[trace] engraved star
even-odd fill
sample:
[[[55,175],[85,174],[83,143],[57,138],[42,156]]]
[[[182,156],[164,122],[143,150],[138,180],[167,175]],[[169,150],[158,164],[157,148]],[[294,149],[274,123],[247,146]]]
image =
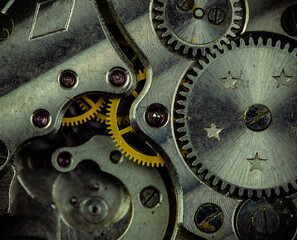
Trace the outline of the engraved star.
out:
[[[285,71],[283,70],[285,69],[283,69],[280,75],[281,76],[273,76],[274,79],[277,80],[278,84],[277,82],[277,88],[281,87],[282,86],[290,87],[290,83],[289,85],[291,78],[292,80],[293,76],[290,76],[286,75]]]
[[[214,138],[218,138],[216,139],[220,140],[220,135],[219,137],[220,132],[225,128],[220,128],[216,126],[214,122],[213,122],[209,128],[204,128],[205,131],[207,131],[207,139]]]
[[[247,158],[247,159],[252,165],[252,166],[250,170],[251,171],[252,171],[256,169],[257,169],[263,172],[262,164],[269,159],[261,159],[258,154],[258,152],[257,152],[254,158]]]
[[[236,86],[237,82],[241,79],[239,78],[234,78],[231,73],[230,70],[227,75],[227,77],[218,79],[224,84],[224,89],[231,88],[234,90],[238,89],[237,88]]]

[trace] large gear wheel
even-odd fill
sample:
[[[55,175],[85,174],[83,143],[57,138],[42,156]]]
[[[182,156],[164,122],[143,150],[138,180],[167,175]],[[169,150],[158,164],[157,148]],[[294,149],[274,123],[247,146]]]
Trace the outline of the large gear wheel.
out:
[[[226,191],[237,196],[260,197],[264,195],[269,197],[273,194],[279,195],[297,187],[297,160],[297,120],[296,116],[297,103],[296,98],[297,88],[296,49],[289,45],[270,39],[265,41],[261,38],[255,39],[251,37],[245,41],[241,39],[239,43],[232,42],[231,49],[224,47],[222,52],[217,52],[215,57],[208,56],[210,63],[200,62],[200,68],[196,67],[192,69],[195,73],[187,75],[189,81],[183,84],[188,90],[181,89],[177,97],[177,112],[176,135],[183,149],[189,151],[186,161],[194,173],[203,181],[220,190]]]
[[[154,20],[156,24],[157,32],[161,30],[160,36],[161,40],[165,40],[165,44],[173,47],[174,50],[180,52],[185,55],[189,53],[190,56],[196,56],[199,52],[203,55],[205,55],[207,49],[212,50],[215,45],[221,49],[222,47],[222,42],[226,43],[230,43],[230,38],[235,37],[243,26],[242,8],[244,4],[239,0],[208,1],[204,0],[176,0],[172,1],[168,0],[155,0],[154,8],[157,15]]]
[[[122,129],[120,129],[118,125],[117,114],[119,106],[121,99],[113,99],[109,105],[107,116],[107,123],[109,132],[114,140],[114,141],[119,148],[119,149],[127,158],[128,156],[130,161],[131,160],[140,164],[149,166],[154,167],[164,166],[164,161],[162,157],[157,153],[156,156],[152,156],[147,154],[142,153],[129,145],[123,137],[124,134],[130,133],[134,130],[133,129],[131,125]]]
[[[83,110],[85,110],[86,111],[82,114],[74,117],[64,117],[62,121],[62,126],[73,126],[81,124],[90,120],[95,117],[98,112],[100,112],[100,111],[104,104],[105,100],[106,99],[102,96],[100,96],[98,100],[95,102],[92,101],[89,97],[85,96],[84,96],[78,101],[83,107],[84,105]],[[84,101],[85,103],[82,102]]]

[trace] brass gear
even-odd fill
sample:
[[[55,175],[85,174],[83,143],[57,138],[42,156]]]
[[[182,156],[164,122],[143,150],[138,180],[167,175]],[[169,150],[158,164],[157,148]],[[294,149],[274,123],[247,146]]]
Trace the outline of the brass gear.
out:
[[[96,116],[96,112],[97,114],[101,109],[102,108],[105,101],[105,98],[102,96],[100,96],[98,100],[96,102],[92,101],[89,97],[85,96],[84,96],[79,100],[78,101],[81,105],[83,101],[87,103],[88,104],[83,103],[85,107],[82,109],[87,111],[82,114],[74,117],[64,117],[62,121],[62,126],[67,126],[65,127],[72,126],[82,124],[87,121],[90,120]]]
[[[127,158],[128,156],[130,161],[131,160],[140,164],[149,166],[154,167],[164,166],[164,161],[162,157],[157,153],[157,155],[156,156],[152,156],[144,154],[136,150],[127,143],[123,137],[123,135],[133,131],[133,129],[131,125],[122,129],[119,128],[118,123],[117,115],[118,109],[121,99],[113,99],[108,105],[108,110],[106,122],[107,123],[109,132],[114,140],[114,141],[119,148],[119,149]]]
[[[96,112],[95,115],[95,119],[96,121],[101,123],[105,123],[106,121],[107,116],[101,112]],[[117,119],[119,125],[124,125],[129,124],[129,116],[127,115],[123,116],[118,116]],[[139,73],[137,74],[138,82],[142,81],[146,79],[146,71],[144,68],[144,71],[139,70]],[[87,111],[90,109],[90,106],[83,101],[82,100],[78,100],[78,102],[82,110]],[[135,91],[132,93],[135,98],[138,96],[138,95],[136,91]]]

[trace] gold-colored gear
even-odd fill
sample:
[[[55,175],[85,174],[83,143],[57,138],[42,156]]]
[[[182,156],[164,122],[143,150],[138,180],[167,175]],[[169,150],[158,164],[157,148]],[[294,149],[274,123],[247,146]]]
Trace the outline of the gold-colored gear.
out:
[[[107,116],[104,114],[100,112],[96,112],[95,115],[95,119],[96,121],[101,123],[105,123],[106,121]],[[119,126],[120,125],[128,124],[129,122],[129,117],[128,115],[126,116],[120,116],[117,118]],[[83,101],[79,100],[78,101],[78,102],[82,110],[87,111],[91,108]]]
[[[87,103],[86,105],[85,103],[83,104],[87,107],[82,109],[87,111],[78,116],[72,117],[64,117],[62,121],[62,126],[73,126],[81,124],[90,120],[96,116],[96,113],[100,111],[105,101],[104,97],[102,96],[95,102],[92,101],[89,97],[85,96],[83,96],[81,100],[78,101],[81,105],[83,101]]]
[[[96,121],[101,123],[105,123],[106,121],[107,116],[104,114],[100,112],[96,112],[98,113],[95,113],[95,117]],[[125,116],[118,116],[117,119],[119,125],[124,125],[129,124],[129,116],[127,115]],[[138,82],[142,81],[146,79],[146,71],[144,68],[144,71],[139,70],[139,72],[137,75]],[[78,100],[78,102],[82,110],[87,111],[91,108],[83,101],[81,100]],[[134,97],[136,98],[138,95],[136,91],[134,91],[133,94]]]
[[[164,166],[164,161],[162,157],[157,153],[157,155],[156,156],[152,156],[144,154],[140,152],[139,152],[133,148],[124,140],[123,135],[133,131],[133,129],[131,125],[128,126],[123,129],[120,129],[118,125],[117,113],[118,109],[121,99],[112,99],[108,105],[108,110],[107,114],[106,123],[107,123],[109,132],[114,140],[112,141],[116,143],[116,145],[123,154],[131,160],[140,164],[149,166],[154,167]]]

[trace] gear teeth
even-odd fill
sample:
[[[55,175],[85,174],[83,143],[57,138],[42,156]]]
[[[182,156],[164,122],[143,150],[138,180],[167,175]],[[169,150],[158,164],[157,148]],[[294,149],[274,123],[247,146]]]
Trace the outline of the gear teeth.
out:
[[[164,38],[170,36],[170,34],[167,30],[166,32],[164,32],[161,36]]]
[[[175,112],[179,113],[177,114],[184,115],[184,110],[182,109],[180,109]],[[185,122],[183,119],[179,118],[177,119],[176,120],[177,123],[181,123],[181,124]]]
[[[236,24],[236,25],[233,26],[233,29],[237,30],[240,29],[240,26]]]
[[[184,110],[183,109],[180,109],[176,112],[179,113],[177,114],[184,115]],[[184,121],[179,118],[179,119],[176,120],[177,123],[184,123]]]
[[[149,168],[149,166],[154,167],[164,166],[164,161],[158,153],[157,156],[151,156],[138,152],[127,143],[122,136],[118,127],[117,112],[119,104],[121,100],[122,99],[114,99],[108,104],[107,115],[107,121],[106,121],[109,126],[107,128],[109,131],[109,133],[114,140],[115,144],[124,155],[134,162],[136,162],[139,164],[145,165],[146,164]],[[130,125],[131,129],[132,131],[132,128]]]
[[[244,191],[246,191],[242,188],[240,188],[238,192],[238,193],[241,198],[244,194]]]
[[[163,23],[159,25],[158,28],[159,29],[166,29],[167,28],[165,23]]]
[[[250,46],[254,46],[255,44],[254,38],[250,37],[249,40],[249,44]]]
[[[176,46],[175,47],[176,52],[178,50],[179,50],[182,45],[180,42],[177,42]]]
[[[292,182],[291,184],[294,189],[297,189],[297,185],[296,181]]]
[[[289,188],[288,184],[285,184],[283,187],[284,190],[287,194],[289,192]]]
[[[161,21],[159,20],[164,20],[165,19],[163,15],[159,15],[155,17],[155,19]]]
[[[187,158],[192,158],[196,156],[194,152],[193,151],[191,152],[187,155]]]
[[[188,83],[184,83],[183,86],[190,90],[191,88],[191,84]],[[195,78],[195,80],[197,79],[193,76],[191,75],[187,76],[189,77],[189,79],[194,81]]]
[[[221,181],[219,179],[215,177],[213,181],[213,185],[215,186],[219,184],[218,183]]]
[[[193,47],[192,50],[192,55],[195,56],[196,56],[198,52],[198,48],[197,47]]]
[[[290,47],[290,44],[288,42],[284,47],[284,48],[285,51],[289,51]]]
[[[186,130],[186,127],[182,127],[180,128],[176,131],[183,133],[184,132],[185,134]]]
[[[271,196],[271,189],[267,189],[266,192],[267,197],[270,198]]]
[[[221,189],[221,190],[225,190],[227,188],[228,184],[226,182],[222,182]]]
[[[85,111],[89,110],[89,108],[82,100],[78,100],[77,102],[83,111]]]
[[[215,186],[220,183],[220,189],[224,191],[225,190],[231,193],[238,194],[238,196],[242,197],[247,195],[249,199],[250,198],[255,197],[260,198],[264,195],[270,198],[274,193],[279,197],[282,191],[288,193],[292,184],[293,189],[297,189],[297,179],[295,182],[272,188],[259,189],[255,190],[239,186],[235,184],[227,182],[214,175],[210,170],[209,172],[206,165],[199,159],[198,154],[193,148],[188,134],[187,123],[187,118],[186,120],[187,112],[186,108],[189,103],[184,100],[179,100],[175,102],[182,106],[177,109],[176,112],[181,115],[176,121],[177,123],[181,124],[185,124],[185,126],[179,127],[177,128],[177,132],[185,134],[178,139],[178,140],[182,142],[189,142],[181,149],[189,151],[187,156],[187,160],[194,158],[194,160],[191,165],[200,167],[197,171],[198,174],[203,174],[206,180],[210,179],[213,186]],[[266,42],[262,37],[256,39],[252,36],[245,40],[243,38],[239,39],[239,44],[233,41],[232,40],[229,46],[222,44],[223,52],[216,51],[216,53],[213,57],[210,55],[206,55],[210,62],[201,62],[200,65],[202,69],[195,67],[191,69],[195,72],[193,75],[188,73],[187,78],[193,82],[193,83],[182,82],[183,90],[180,90],[179,95],[188,98],[195,82],[197,82],[202,71],[219,56],[234,49],[257,47],[270,48],[270,47],[285,51],[296,57],[297,55],[297,48],[292,49],[291,45],[288,43],[283,46],[281,41],[276,41],[275,45],[271,38],[268,38]],[[185,91],[184,88],[188,89],[190,91]],[[208,172],[205,174],[206,170]],[[212,180],[212,176],[214,179]]]
[[[167,42],[168,45],[172,44],[175,40],[172,36]],[[167,31],[168,35],[170,35],[169,31],[168,33]]]
[[[200,49],[201,55],[205,56],[206,54],[206,49],[204,48],[202,48]]]
[[[264,47],[264,41],[262,37],[261,36],[258,40],[258,46],[262,47],[263,45]]]
[[[189,47],[188,46],[184,46],[183,55],[184,53],[184,55],[188,53],[189,49]]]
[[[177,103],[181,105],[186,105],[186,101],[182,100],[177,101]]]
[[[278,48],[282,47],[281,46],[281,41],[279,40],[277,41],[275,46]]]
[[[231,194],[233,194],[235,192],[236,188],[234,185],[231,185],[229,192]]]
[[[184,91],[180,91],[180,95],[184,97],[187,97],[188,95],[188,93]]]
[[[164,6],[162,7],[156,7],[155,10],[160,12],[164,12],[165,11],[165,7]]]
[[[242,20],[242,17],[240,16],[235,15],[234,18],[234,20],[238,21]],[[237,26],[235,25],[239,26],[236,24],[235,24],[233,25],[232,26],[232,27]],[[240,26],[239,27],[240,29]]]
[[[90,120],[95,117],[96,113],[100,111],[103,106],[104,102],[105,104],[105,100],[102,95],[100,97],[96,103],[95,103],[90,99],[86,96],[84,96],[83,99],[84,99],[88,102],[91,103],[91,107],[84,113],[78,116],[66,118],[63,118],[62,122],[62,126],[64,127],[75,126],[81,124]]]
[[[192,57],[196,57],[199,52],[203,56],[207,55],[207,49],[212,53],[216,45],[219,49],[222,41],[224,42],[229,45],[229,41],[228,37],[235,38],[236,34],[234,30],[240,29],[242,24],[239,24],[235,21],[242,21],[243,17],[239,14],[243,12],[243,7],[235,6],[238,1],[230,1],[231,5],[232,12],[232,16],[230,16],[231,20],[230,24],[227,26],[225,34],[223,34],[218,39],[208,43],[201,44],[189,43],[185,43],[185,41],[174,33],[171,29],[170,24],[166,18],[167,4],[169,4],[169,0],[157,1],[163,5],[161,6],[155,6],[154,9],[158,12],[156,17],[154,19],[157,23],[157,29],[162,29],[166,32],[159,37],[164,38],[170,36],[172,37],[167,41],[167,45],[172,45],[175,51],[179,51],[182,46],[183,48],[182,55],[187,55],[190,51]]]
[[[192,148],[191,144],[189,143],[183,146],[184,151],[185,150],[191,150]]]
[[[222,46],[221,42],[219,42],[215,45],[221,50],[223,49],[223,44]],[[214,48],[214,50],[215,50],[215,49]]]
[[[202,174],[205,170],[206,172],[206,169],[203,165],[198,171],[198,174]],[[198,158],[197,159],[198,161]]]
[[[257,197],[260,199],[263,194],[263,191],[256,191],[257,193]]]
[[[183,142],[187,140],[188,138],[188,136],[182,136],[179,140]]]
[[[227,35],[230,36],[233,38],[237,36],[236,35],[234,32],[231,32]],[[227,40],[224,42],[228,41],[227,44],[231,41]]]
[[[205,180],[209,180],[212,176],[212,174],[208,173],[207,173],[205,177]]]
[[[199,164],[199,160],[197,159],[195,159],[192,163],[191,165],[194,167],[198,166]]]
[[[246,44],[244,39],[242,37],[240,40],[240,46],[245,46]],[[227,48],[227,47],[226,46],[226,48]]]
[[[267,41],[267,45],[269,46],[272,46],[272,39],[270,37]]]

